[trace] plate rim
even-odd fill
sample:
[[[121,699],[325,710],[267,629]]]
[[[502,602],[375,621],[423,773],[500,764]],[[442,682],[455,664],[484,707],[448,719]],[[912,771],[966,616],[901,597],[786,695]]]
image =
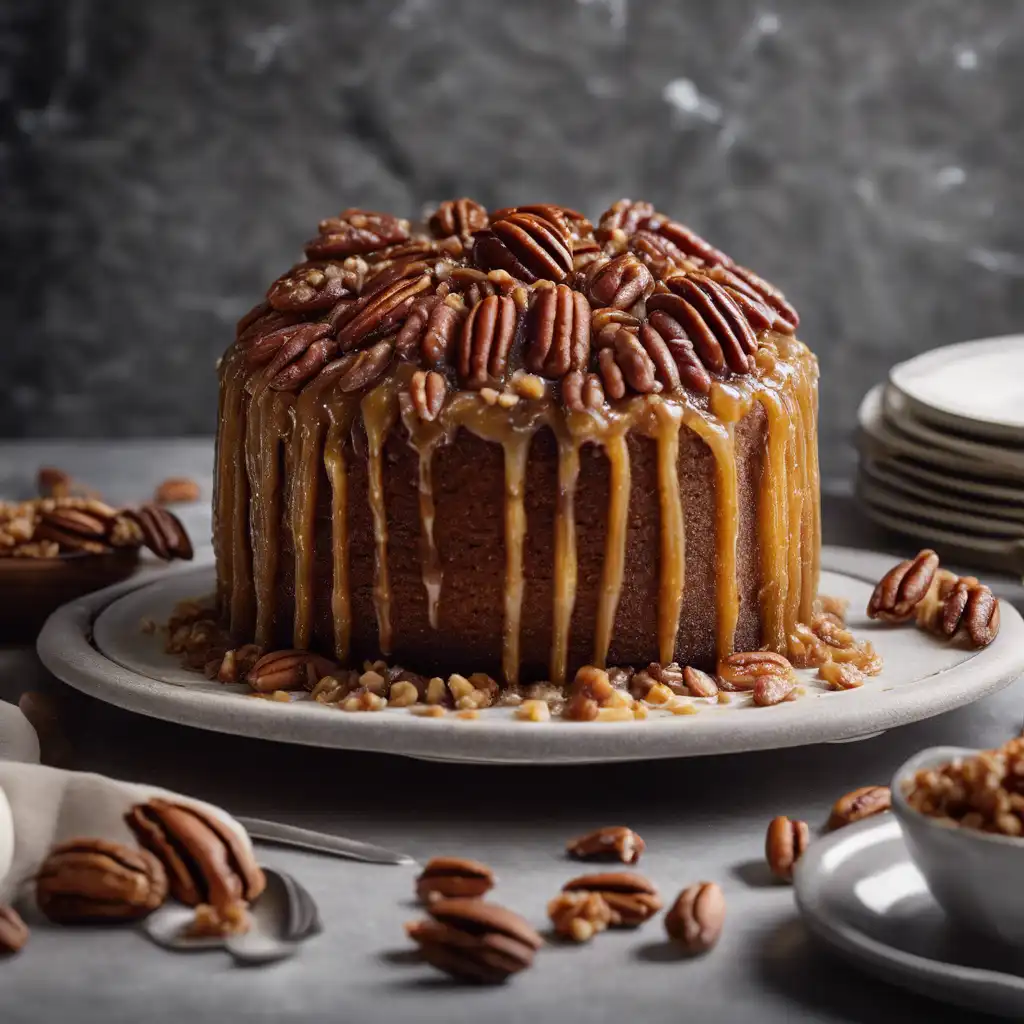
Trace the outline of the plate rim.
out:
[[[50,617],[39,636],[37,651],[47,669],[70,685],[108,703],[150,717],[207,730],[307,745],[381,752],[454,761],[517,764],[544,764],[647,760],[771,749],[860,738],[957,708],[1003,688],[1024,672],[1024,620],[1012,606],[1004,602],[1003,626],[996,643],[962,662],[927,676],[928,685],[940,693],[929,702],[915,701],[908,712],[905,701],[884,700],[837,724],[824,717],[818,729],[801,734],[795,743],[791,717],[773,717],[755,731],[733,729],[709,739],[706,730],[698,734],[696,745],[687,744],[685,727],[678,720],[631,723],[546,723],[530,735],[528,723],[496,722],[488,729],[454,720],[353,714],[342,719],[317,716],[321,710],[297,704],[293,711],[309,717],[299,735],[280,736],[281,707],[272,702],[231,698],[231,709],[247,708],[243,714],[223,713],[225,695],[207,690],[190,690],[128,670],[99,652],[91,643],[92,622],[105,607],[141,585],[132,581],[66,604]],[[643,729],[646,743],[616,744],[613,729]],[[964,672],[976,672],[978,659],[988,658],[985,682],[964,687]],[[845,567],[831,570],[868,584],[873,581]],[[459,749],[451,749],[452,727],[459,729]],[[193,573],[210,571],[213,558],[194,568]],[[569,729],[578,742],[567,746],[563,740]],[[163,578],[142,582],[142,586],[160,585]],[[828,548],[824,548],[822,563],[828,569]],[[890,566],[892,556],[874,555]],[[654,744],[659,734],[672,739]],[[523,736],[510,745],[507,736],[519,736]]]
[[[890,371],[888,377],[890,384],[916,408],[925,410],[925,419],[931,414],[952,427],[962,429],[967,433],[986,434],[992,439],[1024,441],[1024,425],[1003,420],[997,417],[981,418],[964,415],[962,411],[934,404],[913,393],[911,383],[907,381],[907,375],[928,371],[929,364],[937,363],[941,364],[978,354],[980,350],[998,352],[1010,344],[1024,346],[1024,332],[967,340],[931,349],[895,365]]]
[[[1019,1017],[1024,1010],[1024,978],[989,969],[953,964],[896,948],[870,936],[827,909],[827,903],[821,894],[826,881],[833,873],[822,863],[835,848],[853,841],[863,843],[863,837],[875,831],[894,834],[902,839],[902,827],[893,815],[882,815],[846,827],[811,844],[798,863],[794,875],[794,897],[800,916],[810,930],[837,952],[884,980],[915,992],[929,994],[929,987],[940,983],[945,995],[962,1006]],[[980,986],[1016,1003],[993,1011],[991,999],[980,1002],[976,989]],[[880,835],[876,842],[886,841],[888,837]]]

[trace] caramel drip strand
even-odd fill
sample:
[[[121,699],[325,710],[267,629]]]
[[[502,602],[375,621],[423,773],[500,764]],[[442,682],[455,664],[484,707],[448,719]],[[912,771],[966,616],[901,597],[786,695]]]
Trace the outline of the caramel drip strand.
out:
[[[339,419],[331,409],[331,421],[324,447],[324,463],[331,490],[331,520],[332,576],[331,605],[335,655],[342,662],[347,661],[350,651],[352,618],[348,558],[348,513],[347,472],[343,448],[344,439],[349,427],[348,421]]]
[[[578,572],[576,542],[575,507],[575,495],[580,469],[579,445],[571,439],[558,439],[558,488],[554,540],[552,644],[549,669],[552,682],[561,685],[566,679],[570,624],[575,604]]]
[[[421,574],[427,597],[428,621],[433,629],[439,629],[439,611],[443,580],[443,571],[439,552],[434,538],[435,510],[432,467],[435,444],[424,444],[417,447],[419,463],[419,484],[418,488],[421,529],[420,533],[421,553]]]
[[[659,659],[663,665],[675,660],[675,648],[679,627],[685,581],[685,527],[678,472],[680,412],[661,403],[657,408],[658,426],[657,431],[658,477],[661,524],[661,571],[658,616]]]
[[[605,452],[609,462],[609,503],[606,547],[595,631],[594,664],[600,667],[605,666],[614,628],[614,623],[623,584],[631,482],[630,460],[625,430],[621,428],[603,439]]]
[[[817,590],[820,561],[820,484],[818,463],[816,391],[810,367],[804,362],[797,373],[798,384],[797,397],[800,409],[801,432],[804,448],[802,463],[804,493],[802,539],[802,589],[799,614],[801,621],[810,621]]]
[[[802,476],[803,446],[799,434],[799,410],[796,398],[791,387],[786,394],[787,411],[796,429],[790,432],[787,447],[787,475],[790,482],[788,496],[787,547],[789,586],[785,607],[785,619],[787,636],[793,632],[799,620],[803,585],[802,564],[802,542],[801,533],[803,516],[804,482]]]
[[[397,417],[396,387],[394,381],[389,381],[387,385],[375,388],[363,398],[361,405],[363,423],[367,438],[368,460],[368,497],[373,520],[375,548],[373,596],[377,621],[380,652],[385,656],[390,654],[392,649],[391,596],[388,566],[388,536],[383,474],[383,449],[389,432]]]
[[[503,672],[506,681],[513,685],[518,681],[522,601],[524,589],[524,540],[526,532],[526,517],[524,501],[526,471],[531,435],[516,433],[503,442],[505,471],[505,531],[506,569],[504,617]]]

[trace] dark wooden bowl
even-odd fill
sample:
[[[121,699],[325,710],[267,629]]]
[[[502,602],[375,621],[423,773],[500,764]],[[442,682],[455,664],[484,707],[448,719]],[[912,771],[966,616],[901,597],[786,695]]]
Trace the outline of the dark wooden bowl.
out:
[[[138,549],[122,548],[103,554],[75,553],[47,559],[13,558],[0,558],[0,643],[32,644],[47,617],[60,606],[83,595],[124,580],[134,573],[139,561]]]

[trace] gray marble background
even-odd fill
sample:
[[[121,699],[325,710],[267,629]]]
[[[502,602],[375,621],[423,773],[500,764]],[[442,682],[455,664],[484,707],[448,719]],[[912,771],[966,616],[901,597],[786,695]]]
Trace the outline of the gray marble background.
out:
[[[621,195],[650,198],[783,287],[804,313],[803,335],[822,356],[824,470],[841,476],[853,465],[849,441],[858,399],[892,362],[917,351],[966,337],[1014,331],[1024,326],[1024,3],[1006,0],[221,0],[1,0],[0,5],[0,261],[0,435],[144,435],[210,432],[215,411],[214,361],[230,337],[232,323],[291,260],[320,217],[352,204],[415,214],[430,201],[465,193],[491,205],[553,199],[596,214]]]

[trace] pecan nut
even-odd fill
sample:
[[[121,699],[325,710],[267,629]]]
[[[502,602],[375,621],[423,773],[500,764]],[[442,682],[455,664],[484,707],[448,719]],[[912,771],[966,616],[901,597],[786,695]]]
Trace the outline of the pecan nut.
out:
[[[272,308],[288,311],[319,311],[333,308],[338,300],[358,293],[363,278],[356,266],[346,267],[344,263],[325,261],[299,264],[276,280],[268,289],[267,298]],[[367,267],[364,261],[361,267]]]
[[[644,228],[655,233],[668,240],[687,256],[699,259],[709,266],[719,265],[729,267],[733,267],[733,261],[724,253],[713,246],[691,229],[681,223],[656,215],[644,221]]]
[[[486,864],[466,858],[448,857],[433,857],[425,866],[416,883],[417,896],[426,903],[441,898],[479,898],[494,887],[494,873]]]
[[[637,302],[650,296],[656,284],[649,268],[632,253],[626,252],[601,265],[595,264],[585,277],[586,294],[593,306],[628,309]]]
[[[481,300],[470,312],[465,322],[459,339],[457,368],[460,380],[468,389],[477,390],[503,381],[507,369],[509,353],[517,332],[519,311],[513,298],[494,295]]]
[[[567,409],[574,412],[581,412],[600,408],[604,403],[605,399],[604,390],[600,379],[596,374],[579,371],[572,371],[563,378],[561,387],[562,399]]]
[[[973,648],[983,648],[992,642],[998,634],[1000,622],[999,603],[988,586],[981,584],[971,576],[958,579],[946,597],[942,607],[941,630],[944,635],[952,637],[963,631]]]
[[[611,909],[599,892],[562,892],[548,903],[547,912],[556,935],[580,943],[588,941],[595,935],[605,930],[612,923],[613,915]]]
[[[293,311],[285,312],[272,310],[247,323],[244,329],[240,331],[236,338],[236,345],[247,352],[269,334],[274,333],[285,328],[301,325],[306,322],[305,314]],[[240,323],[245,322],[245,317]]]
[[[332,380],[335,388],[341,393],[350,393],[362,390],[374,383],[382,376],[391,364],[393,349],[392,343],[388,340],[384,340],[366,349],[349,353],[326,365],[320,373],[318,380]]]
[[[280,326],[255,338],[245,351],[246,364],[251,370],[274,364],[274,373],[284,368],[289,362],[302,354],[312,343],[331,337],[332,330],[329,324],[319,323],[299,323]]]
[[[875,587],[868,604],[867,613],[870,618],[897,623],[906,621],[915,615],[917,607],[929,592],[939,566],[938,554],[929,549],[923,549],[911,560],[903,561],[887,572]]]
[[[348,318],[338,331],[337,342],[340,349],[346,351],[359,347],[368,341],[393,329],[404,319],[417,297],[431,287],[432,280],[429,274],[420,273],[410,277],[400,277],[377,290],[367,291],[359,301],[348,310]]]
[[[187,906],[209,905],[225,909],[240,900],[252,901],[262,893],[267,882],[246,839],[213,813],[194,806],[175,803],[162,799],[153,799],[146,803],[135,805],[125,816],[125,821],[141,845],[158,858],[166,870],[172,895]]]
[[[326,219],[319,224],[319,236],[306,244],[305,250],[309,259],[327,259],[371,252],[386,246],[405,241],[409,236],[409,226],[408,222],[387,214],[350,208],[333,218]]]
[[[65,498],[70,496],[74,481],[70,474],[60,468],[48,466],[39,467],[37,475],[37,488],[40,496],[46,498]]]
[[[793,695],[796,685],[796,679],[770,674],[756,678],[752,687],[752,697],[755,705],[764,707],[776,705],[785,701]]]
[[[624,198],[616,202],[604,212],[599,220],[596,234],[599,240],[606,241],[616,230],[630,237],[645,223],[656,215],[655,209],[649,202],[635,201]]]
[[[891,810],[891,793],[889,787],[876,785],[858,788],[844,795],[833,805],[827,826],[829,830],[834,830],[864,819]]]
[[[809,827],[805,821],[793,820],[785,816],[776,816],[769,825],[766,836],[765,854],[768,865],[773,875],[782,881],[792,881],[794,867],[809,845],[810,837]]]
[[[523,214],[534,215],[551,224],[574,243],[593,236],[593,226],[585,215],[573,209],[555,204],[533,204],[497,209],[491,216],[492,221],[504,220],[514,214]]]
[[[37,541],[51,541],[57,543],[64,551],[79,551],[96,554],[108,551],[107,535],[112,522],[104,517],[80,509],[59,507],[47,512],[42,512],[35,527],[33,539]]]
[[[246,676],[246,680],[256,692],[270,692],[278,690],[312,689],[320,679],[331,674],[337,667],[333,662],[313,652],[304,650],[280,650],[267,653],[257,660]]]
[[[167,894],[168,880],[162,864],[151,853],[101,839],[83,838],[69,841],[54,847],[40,868],[35,881],[36,900],[40,910],[48,919],[56,923],[67,924],[140,919],[161,906]]]
[[[656,342],[650,335],[656,333],[674,361],[679,382],[688,388],[700,394],[708,394],[711,388],[712,378],[698,356],[693,344],[680,324],[674,319],[662,310],[653,310],[650,314],[646,322],[641,328],[640,336],[647,350],[651,352]]]
[[[18,913],[12,907],[0,903],[0,956],[14,954],[20,951],[27,942],[30,934],[28,928]]]
[[[675,273],[700,270],[702,266],[700,262],[689,257],[669,240],[651,231],[639,230],[629,240],[629,247],[637,256],[659,279],[663,279]]]
[[[598,366],[605,393],[609,398],[617,400],[625,397],[629,390],[639,394],[648,394],[661,391],[662,385],[657,378],[657,368],[638,338],[626,328],[621,327],[615,330],[610,343],[601,348],[598,353]]]
[[[655,886],[641,874],[622,872],[608,872],[582,876],[572,879],[563,886],[563,892],[587,891],[600,893],[612,912],[611,926],[628,928],[637,927],[658,912],[662,905]]]
[[[683,671],[683,680],[690,696],[708,698],[717,696],[719,689],[718,684],[714,677],[707,673],[687,665]]]
[[[799,315],[780,290],[750,270],[737,264],[732,264],[727,271],[732,277],[726,280],[737,279],[774,311],[775,315],[773,329],[779,332],[793,334],[800,324]],[[718,277],[713,272],[722,268],[712,268],[712,275]],[[743,287],[736,290],[743,291]]]
[[[415,360],[421,357],[430,366],[437,367],[450,359],[454,352],[460,328],[467,315],[467,309],[463,300],[455,295],[444,300],[435,297],[436,301],[418,310],[415,303],[410,314],[396,338],[396,349],[401,357]]]
[[[475,232],[486,229],[489,223],[489,217],[485,207],[469,198],[443,201],[428,221],[429,226],[435,237],[442,238],[454,235],[468,242]]]
[[[123,514],[130,522],[134,522],[141,532],[142,542],[154,555],[165,561],[176,560],[192,560],[194,552],[188,533],[178,517],[168,510],[159,506],[147,504],[133,510],[127,510]]]
[[[475,235],[472,254],[474,264],[484,270],[505,270],[514,277],[530,283],[543,279],[561,282],[573,270],[572,241],[565,226],[537,214],[516,210],[499,219],[492,220],[490,228]]]
[[[163,480],[157,487],[154,494],[154,503],[159,505],[192,503],[198,501],[201,495],[201,490],[198,483],[190,478],[182,477],[174,477]]]
[[[748,652],[736,652],[718,660],[717,673],[720,689],[751,690],[759,679],[769,676],[773,676],[784,679],[793,679],[793,670],[790,662],[782,655],[775,652],[759,650]]]
[[[663,309],[679,323],[693,343],[705,366],[711,371],[721,373],[727,369],[735,373],[747,373],[751,368],[751,357],[757,350],[757,338],[747,318],[735,301],[721,285],[703,273],[692,272],[670,276],[665,282],[669,292],[662,297],[653,295],[648,304],[648,310]],[[672,296],[679,300],[672,303]]]
[[[539,289],[529,310],[526,321],[525,366],[532,372],[551,379],[559,379],[569,372],[585,369],[589,359],[591,309],[585,295],[562,284],[552,288]]]
[[[724,894],[719,886],[712,882],[701,882],[684,888],[667,913],[664,922],[666,931],[670,938],[681,944],[685,951],[692,955],[700,954],[708,951],[718,942],[723,928],[726,909]]]
[[[532,965],[535,953],[543,945],[543,941],[530,925],[518,915],[502,907],[475,899],[452,899],[437,901],[428,908],[433,919],[406,924],[407,935],[419,945],[422,958],[432,966],[457,978],[484,983],[500,983]]]
[[[298,339],[284,347],[272,363],[268,373],[273,374],[270,381],[270,388],[277,391],[298,391],[317,376],[333,358],[337,351],[337,343],[331,338],[322,338],[305,346],[301,352],[292,350],[298,348]]]
[[[419,370],[414,373],[410,381],[409,390],[413,406],[418,416],[426,422],[432,422],[439,416],[444,404],[447,392],[447,384],[444,377],[435,371],[427,371]]]
[[[566,849],[568,856],[582,860],[617,860],[627,864],[636,864],[645,848],[645,843],[641,836],[628,827],[622,826],[607,826],[572,839],[567,844]]]

